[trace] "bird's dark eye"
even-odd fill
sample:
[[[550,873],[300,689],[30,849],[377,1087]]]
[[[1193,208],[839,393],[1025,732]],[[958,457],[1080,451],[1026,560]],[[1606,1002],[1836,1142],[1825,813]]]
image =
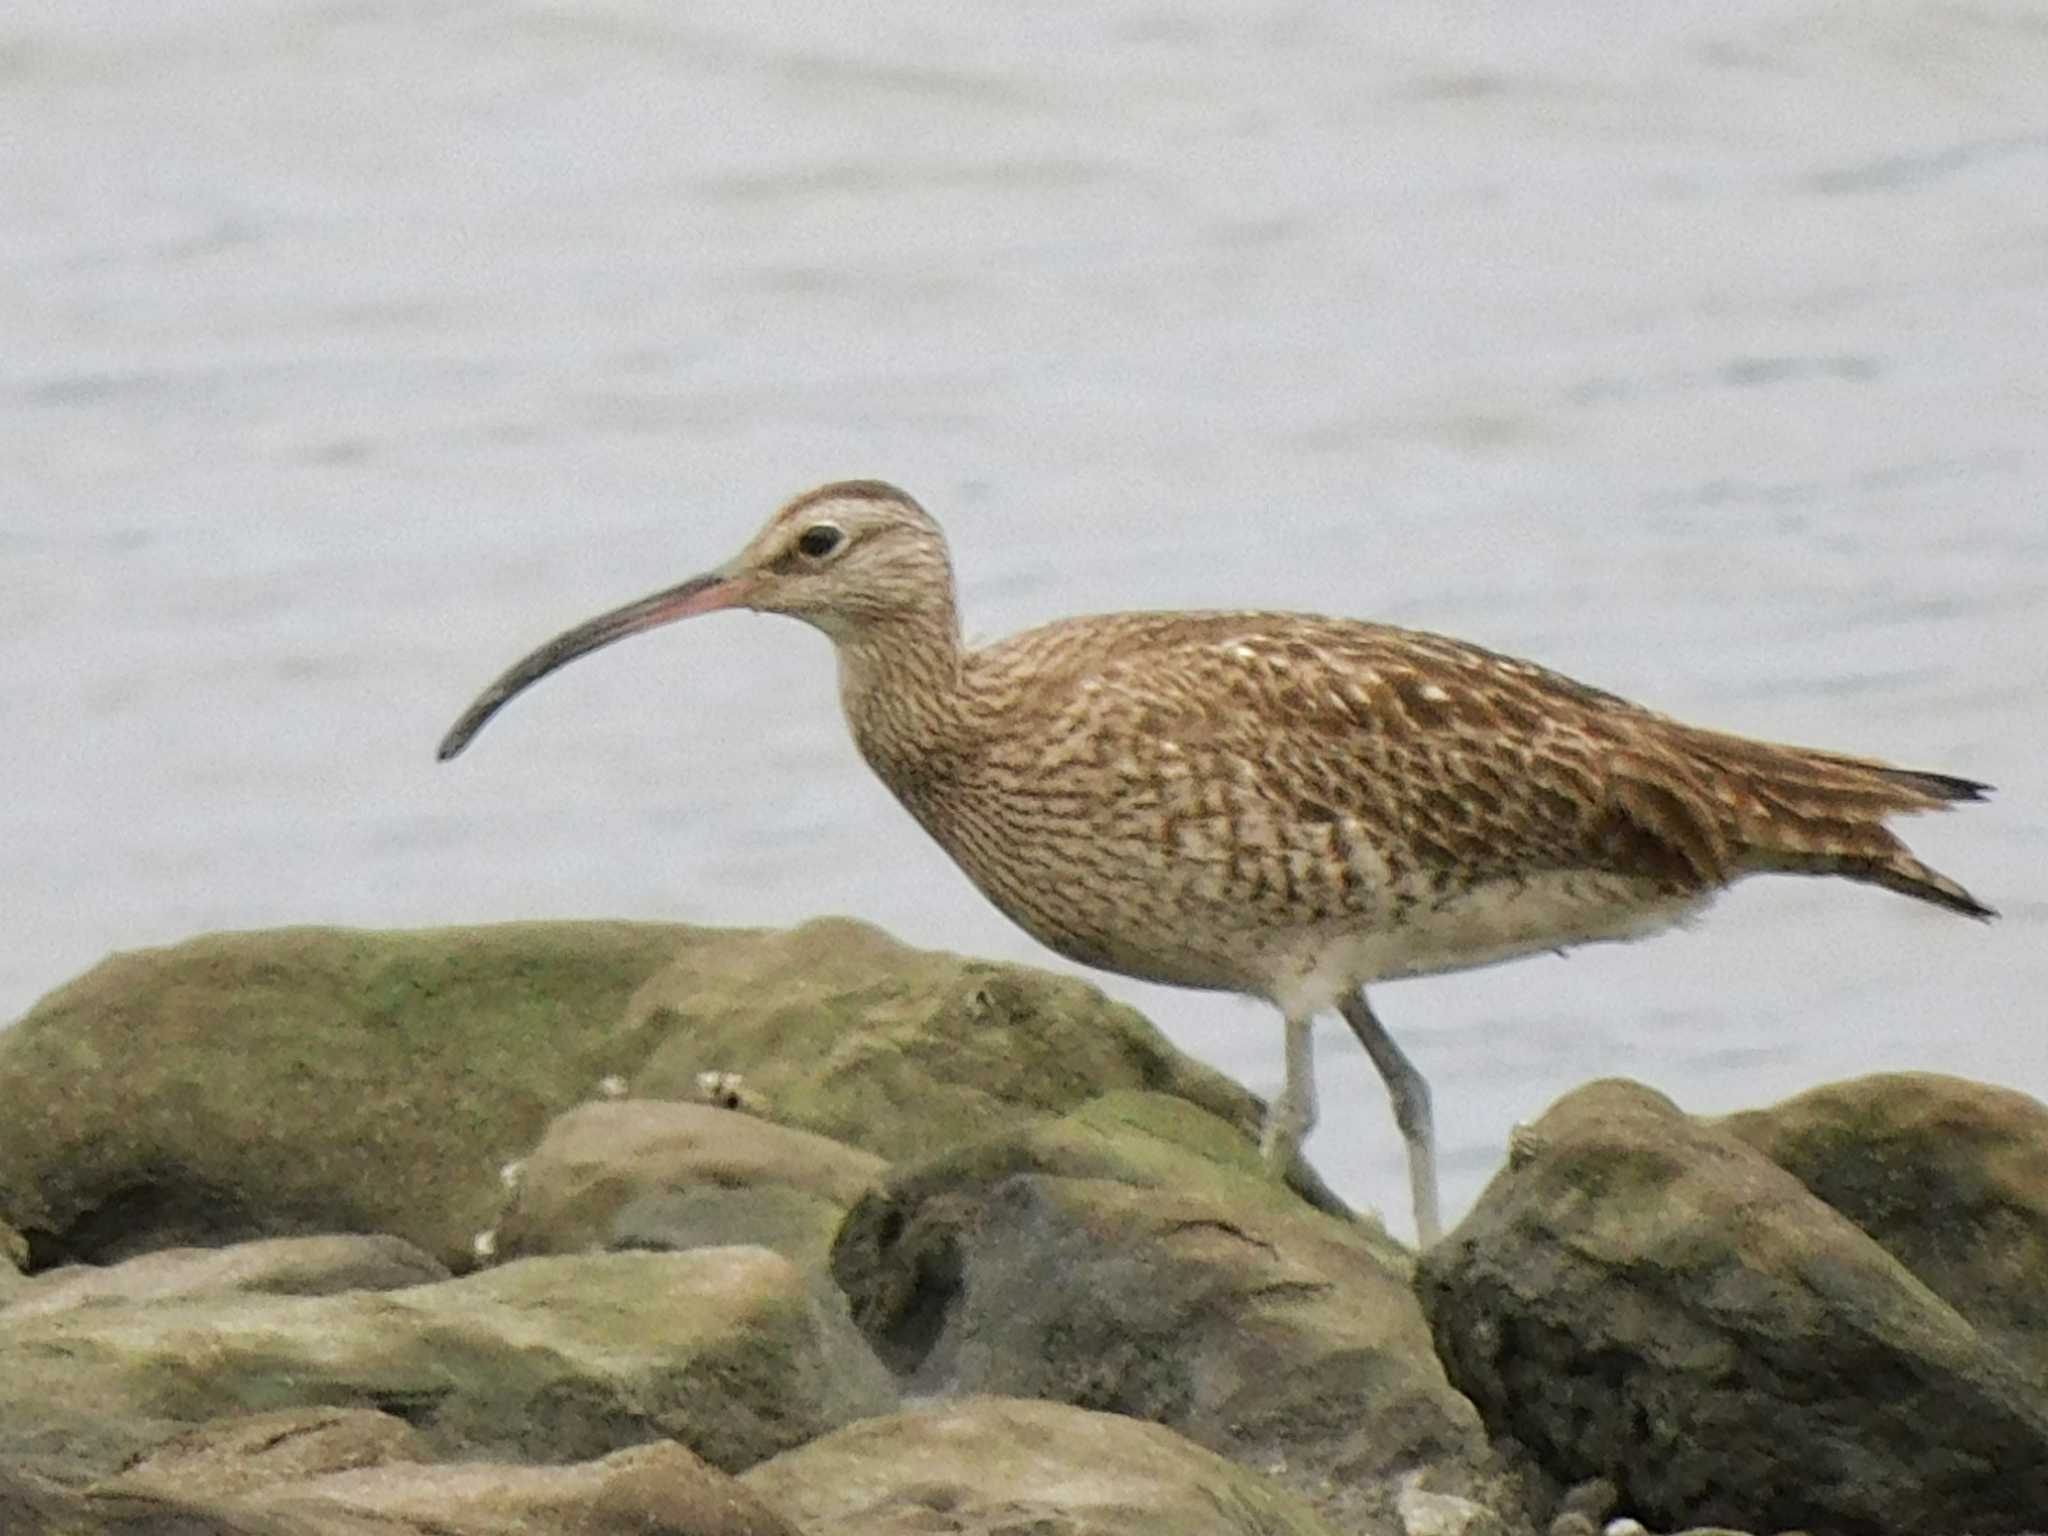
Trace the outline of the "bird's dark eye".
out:
[[[812,559],[822,559],[836,550],[844,540],[844,533],[838,526],[828,523],[819,523],[806,528],[797,540],[797,548],[801,554]]]

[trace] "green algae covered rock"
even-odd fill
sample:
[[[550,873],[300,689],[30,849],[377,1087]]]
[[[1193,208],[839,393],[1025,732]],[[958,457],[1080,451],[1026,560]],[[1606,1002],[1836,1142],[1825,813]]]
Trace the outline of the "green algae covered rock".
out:
[[[1262,1114],[1257,1098],[1175,1050],[1141,1017],[1071,977],[907,948],[866,925],[827,918],[787,932],[618,923],[532,923],[408,932],[301,929],[209,936],[164,949],[117,955],[47,997],[0,1039],[0,1215],[26,1238],[30,1272],[71,1261],[112,1262],[157,1248],[337,1231],[401,1236],[451,1267],[463,1267],[506,1203],[500,1170],[523,1156],[559,1114],[601,1093],[723,1102],[886,1158],[922,1154],[1127,1087],[1182,1095],[1251,1136]]]
[[[550,1117],[647,1056],[655,1023],[626,1021],[625,1001],[674,952],[681,929],[655,924],[557,923],[403,932],[304,929],[213,935],[168,948],[118,954],[47,997],[0,1037],[0,1215],[28,1236],[36,1268],[77,1258],[105,1262],[159,1247],[323,1231],[385,1232],[406,1238],[449,1265],[466,1262],[474,1234],[502,1201],[497,1166],[530,1145]]]
[[[664,1042],[631,1083],[638,1097],[681,1099],[697,1096],[705,1076],[737,1075],[755,1113],[898,1160],[918,1158],[1040,1116],[1057,1115],[1117,1088],[1151,1090],[1182,1097],[1255,1138],[1263,1112],[1256,1096],[1172,1047],[1149,1021],[1085,981],[1032,968],[910,948],[867,923],[823,918],[798,927],[685,947],[632,1000],[633,1021],[662,1020]]]

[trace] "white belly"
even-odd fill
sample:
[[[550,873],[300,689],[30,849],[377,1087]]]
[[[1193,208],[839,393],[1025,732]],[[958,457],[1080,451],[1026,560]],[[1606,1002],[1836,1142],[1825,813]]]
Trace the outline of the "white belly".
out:
[[[1439,902],[1417,902],[1404,918],[1363,929],[1325,929],[1294,934],[1270,957],[1271,997],[1288,1016],[1297,1017],[1333,1006],[1338,998],[1375,981],[1476,968],[1587,943],[1636,939],[1670,928],[1698,914],[1711,899],[1711,893],[1672,896],[1625,877],[1582,873],[1536,875],[1520,882],[1499,882]]]

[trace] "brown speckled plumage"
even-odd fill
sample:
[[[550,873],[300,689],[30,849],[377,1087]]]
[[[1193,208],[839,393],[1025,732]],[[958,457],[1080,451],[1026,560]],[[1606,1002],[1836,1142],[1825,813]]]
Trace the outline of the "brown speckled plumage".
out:
[[[947,546],[936,524],[903,493],[874,481],[821,486],[784,506],[736,559],[708,575],[570,631],[513,668],[479,699],[442,744],[450,757],[512,693],[576,655],[648,626],[712,608],[743,605],[805,618],[837,642],[844,709],[862,756],[985,894],[1034,936],[1073,960],[1152,980],[1269,997],[1288,1019],[1288,1083],[1269,1114],[1266,1155],[1283,1172],[1314,1115],[1306,1023],[1318,1009],[1338,1007],[1386,1077],[1410,1148],[1418,1230],[1425,1243],[1437,1234],[1428,1090],[1363,1002],[1365,984],[1654,931],[1686,915],[1736,878],[1761,872],[1843,875],[1979,917],[1990,910],[1912,855],[1883,821],[1983,794],[1968,780],[1700,730],[1533,665],[1440,636],[1354,621],[1262,612],[1132,613],[1066,619],[972,651],[961,646]]]

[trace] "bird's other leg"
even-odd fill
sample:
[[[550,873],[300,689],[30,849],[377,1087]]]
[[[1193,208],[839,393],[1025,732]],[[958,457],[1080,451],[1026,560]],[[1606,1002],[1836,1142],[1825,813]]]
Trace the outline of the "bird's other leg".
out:
[[[1313,1064],[1312,1017],[1286,1018],[1285,1080],[1281,1089],[1268,1105],[1261,1137],[1261,1154],[1268,1170],[1275,1179],[1286,1180],[1301,1143],[1317,1119]]]
[[[1361,988],[1339,1000],[1339,1010],[1373,1062],[1389,1091],[1397,1124],[1407,1144],[1412,1199],[1419,1246],[1427,1249],[1441,1236],[1432,1107],[1428,1085],[1373,1013]]]

